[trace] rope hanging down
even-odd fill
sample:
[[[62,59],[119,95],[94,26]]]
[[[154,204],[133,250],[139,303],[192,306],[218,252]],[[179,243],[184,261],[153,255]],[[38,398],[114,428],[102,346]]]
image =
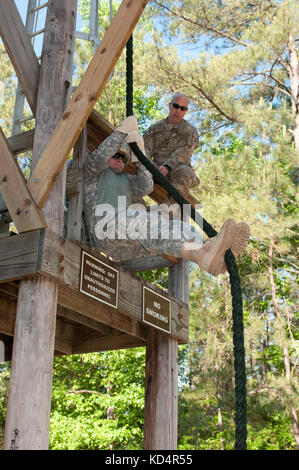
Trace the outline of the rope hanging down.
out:
[[[126,115],[127,117],[133,115],[133,34],[132,34],[129,39],[126,46]]]
[[[246,415],[246,378],[245,359],[244,336],[244,330],[242,308],[242,295],[238,270],[234,255],[229,248],[225,255],[226,264],[230,277],[233,312],[233,333],[234,355],[235,381],[236,408],[235,421],[236,425],[235,436],[235,450],[246,450],[246,446],[247,430],[246,426],[247,422]],[[139,148],[136,143],[129,143],[130,147],[139,160],[151,173],[158,184],[167,190],[169,195],[171,195],[180,206],[189,203],[171,184],[149,160],[144,155]],[[218,234],[209,223],[191,206],[191,216],[193,220],[199,221],[204,231],[210,238]]]
[[[235,450],[246,450],[247,428],[246,378],[243,313],[242,294],[238,270],[234,255],[229,248],[225,255],[225,261],[230,278],[232,301],[233,335],[234,355],[235,383],[235,395],[236,399],[235,414]],[[190,204],[145,156],[138,147],[136,143],[129,143],[130,147],[139,160],[152,174],[156,183],[163,187],[174,199],[181,207],[185,204]],[[133,36],[131,36],[127,44],[126,56],[127,78],[126,113],[127,116],[133,115]],[[199,221],[202,228],[209,238],[216,236],[218,234],[209,223],[191,206],[191,216],[194,221]]]

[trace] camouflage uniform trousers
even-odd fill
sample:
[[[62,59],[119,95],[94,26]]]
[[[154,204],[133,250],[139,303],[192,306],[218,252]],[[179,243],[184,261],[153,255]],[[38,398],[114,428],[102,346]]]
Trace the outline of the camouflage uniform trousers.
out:
[[[177,219],[172,220],[166,219],[158,211],[155,216],[151,213],[144,211],[137,216],[129,212],[126,213],[116,212],[114,220],[111,219],[111,223],[112,231],[103,235],[97,228],[97,221],[93,218],[90,228],[90,232],[91,244],[93,248],[110,256],[117,261],[124,261],[143,257],[167,255],[181,257],[181,245],[186,242],[191,242],[190,249],[194,246],[198,248],[202,246],[203,240],[199,232],[192,226],[187,223]]]
[[[199,185],[199,180],[194,171],[192,167],[185,164],[181,164],[174,168],[170,170],[166,177],[167,177],[172,185],[179,191],[182,196],[186,198],[190,192],[190,188]],[[173,198],[169,198],[169,203],[173,203]]]

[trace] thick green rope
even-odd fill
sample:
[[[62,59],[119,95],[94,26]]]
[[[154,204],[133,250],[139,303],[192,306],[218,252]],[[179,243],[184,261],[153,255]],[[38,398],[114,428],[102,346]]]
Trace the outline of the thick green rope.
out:
[[[242,294],[238,269],[233,253],[229,249],[225,255],[225,261],[230,278],[232,301],[233,335],[234,355],[235,383],[235,395],[236,399],[235,414],[235,450],[246,450],[247,428],[246,378],[243,313]],[[130,146],[134,153],[142,164],[149,170],[158,184],[167,190],[168,194],[172,196],[176,202],[182,206],[189,203],[172,185],[167,178],[163,176],[159,170],[148,160],[138,147],[136,143],[131,143]],[[127,44],[126,51],[126,75],[127,79],[126,112],[127,116],[133,115],[133,36],[131,36]],[[203,230],[210,239],[218,234],[209,223],[191,206],[191,216],[194,221],[198,221]]]
[[[130,116],[133,115],[133,34],[132,34],[129,39],[126,46],[126,116]]]

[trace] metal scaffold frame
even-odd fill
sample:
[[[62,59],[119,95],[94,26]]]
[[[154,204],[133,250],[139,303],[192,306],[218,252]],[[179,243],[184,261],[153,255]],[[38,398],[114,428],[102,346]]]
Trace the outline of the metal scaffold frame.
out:
[[[34,48],[36,37],[44,34],[44,27],[40,28],[39,25],[39,15],[41,11],[48,7],[48,2],[43,2],[43,0],[28,0],[28,4],[25,23],[25,28]],[[89,20],[90,28],[89,33],[85,33],[80,31],[75,31],[75,38],[88,41],[92,43],[94,47],[94,53],[95,53],[100,43],[99,34],[99,0],[91,0],[90,17],[90,22]],[[11,133],[12,136],[20,134],[22,131],[22,124],[31,120],[34,119],[34,115],[24,116],[24,110],[26,98],[18,79],[14,110]],[[110,23],[113,17],[112,6],[112,0],[109,0],[110,18]],[[41,57],[37,57],[40,63]]]

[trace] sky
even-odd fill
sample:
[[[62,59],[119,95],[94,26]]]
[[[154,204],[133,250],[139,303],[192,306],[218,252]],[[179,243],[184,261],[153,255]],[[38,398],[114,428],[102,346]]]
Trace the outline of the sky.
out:
[[[195,49],[193,44],[189,49],[186,44],[176,44],[179,53],[183,60],[187,58],[185,53],[188,53],[188,58],[191,58],[195,54],[197,54],[196,47]],[[14,0],[22,19],[25,25],[29,0]],[[33,42],[33,46],[37,57],[39,58],[42,53],[42,46],[43,34],[38,34],[40,35],[35,36]],[[39,10],[37,18],[37,22],[35,28],[37,31],[43,29],[45,24],[46,14],[46,8]],[[83,21],[78,10],[77,15],[76,31],[81,31],[83,26]],[[45,4],[48,0],[37,0],[37,6]],[[164,101],[160,103],[164,106],[165,105]],[[1,99],[1,88],[0,90],[0,101]],[[166,107],[166,114],[168,111],[167,105]],[[189,114],[189,120],[191,117]],[[79,0],[78,5],[79,7]]]
[[[15,0],[15,3],[21,16],[24,23],[25,24],[28,6],[28,0]],[[43,9],[38,12],[38,18],[36,26],[36,31],[44,28],[46,12],[46,8]],[[35,37],[34,42],[34,48],[38,58],[41,54],[42,44],[42,34]],[[78,12],[77,17],[76,31],[80,31],[83,25],[83,22],[81,17]],[[45,4],[47,0],[37,0],[37,6]]]
[[[14,0],[17,7],[24,22],[25,23],[26,16],[28,5],[28,0]],[[79,14],[77,16],[77,30],[81,30],[80,29],[82,25],[82,20]],[[37,4],[40,5],[46,3],[46,0],[37,0]],[[40,15],[43,20],[45,19],[45,16],[41,13]]]

